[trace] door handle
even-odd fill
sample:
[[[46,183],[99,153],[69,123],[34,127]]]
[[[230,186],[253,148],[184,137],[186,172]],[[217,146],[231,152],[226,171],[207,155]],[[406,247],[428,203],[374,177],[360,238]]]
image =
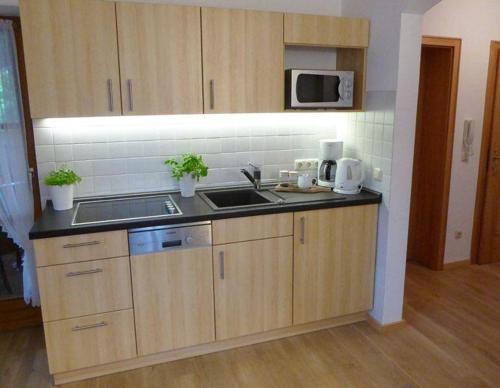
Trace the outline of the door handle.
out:
[[[108,101],[108,108],[110,112],[112,112],[114,111],[113,94],[113,88],[112,79],[108,79],[107,82]]]
[[[220,279],[224,280],[225,276],[225,270],[224,257],[224,253],[222,250],[219,254],[219,265],[220,275]]]
[[[303,246],[305,243],[305,217],[301,217],[300,220],[300,242]]]
[[[210,92],[210,109],[213,110],[215,106],[215,80],[210,80],[209,84]]]
[[[131,111],[131,113],[134,109],[133,98],[133,89],[132,80],[130,79],[127,80],[128,97],[129,111]]]
[[[87,275],[101,273],[103,272],[103,269],[99,268],[95,268],[97,269],[93,269],[82,271],[74,272],[70,272],[65,275],[68,277],[75,277],[85,275]]]

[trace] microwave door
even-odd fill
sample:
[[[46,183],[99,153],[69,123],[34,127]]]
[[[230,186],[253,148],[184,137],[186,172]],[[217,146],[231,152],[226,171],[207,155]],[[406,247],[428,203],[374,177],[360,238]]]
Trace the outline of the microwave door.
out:
[[[306,107],[309,106],[313,107],[324,106],[336,106],[341,97],[339,91],[341,80],[339,76],[333,75],[312,74],[302,73],[297,75],[296,86],[296,96],[298,105]]]

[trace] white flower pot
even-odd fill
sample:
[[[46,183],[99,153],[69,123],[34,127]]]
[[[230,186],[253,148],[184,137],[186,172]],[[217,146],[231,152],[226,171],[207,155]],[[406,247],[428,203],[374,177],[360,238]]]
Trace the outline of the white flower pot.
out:
[[[53,207],[57,211],[67,210],[72,209],[73,205],[74,185],[64,185],[62,186],[50,186],[50,191]]]
[[[180,183],[181,197],[194,197],[195,193],[195,186],[196,182],[195,178],[192,177],[192,175],[185,175],[181,178]]]

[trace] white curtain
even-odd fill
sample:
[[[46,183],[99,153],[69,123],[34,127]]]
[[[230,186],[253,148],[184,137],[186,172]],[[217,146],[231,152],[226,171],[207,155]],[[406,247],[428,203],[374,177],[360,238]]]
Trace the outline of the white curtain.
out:
[[[39,306],[39,295],[33,253],[33,247],[28,235],[34,219],[33,210],[33,200],[31,186],[31,181],[29,177],[22,105],[20,91],[15,38],[11,20],[0,20],[0,223],[3,229],[14,242],[24,249],[25,253],[23,260],[23,285],[25,302],[34,306]]]

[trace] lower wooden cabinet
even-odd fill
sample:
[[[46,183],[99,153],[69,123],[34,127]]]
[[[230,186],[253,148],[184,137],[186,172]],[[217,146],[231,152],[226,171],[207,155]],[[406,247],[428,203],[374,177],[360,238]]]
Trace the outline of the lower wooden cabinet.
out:
[[[58,373],[119,361],[136,357],[136,345],[134,328],[133,309],[114,312],[45,323],[44,328],[50,373]]]
[[[360,206],[300,212],[294,214],[294,325],[370,310],[373,303],[373,295],[375,264],[377,205]]]
[[[213,290],[212,257],[211,247],[173,251],[131,257],[132,279],[138,355],[145,355],[209,342],[215,340],[214,325]]]
[[[216,339],[220,340],[291,326],[292,322],[292,295],[293,237],[282,237],[216,246],[213,252],[216,325]]]

